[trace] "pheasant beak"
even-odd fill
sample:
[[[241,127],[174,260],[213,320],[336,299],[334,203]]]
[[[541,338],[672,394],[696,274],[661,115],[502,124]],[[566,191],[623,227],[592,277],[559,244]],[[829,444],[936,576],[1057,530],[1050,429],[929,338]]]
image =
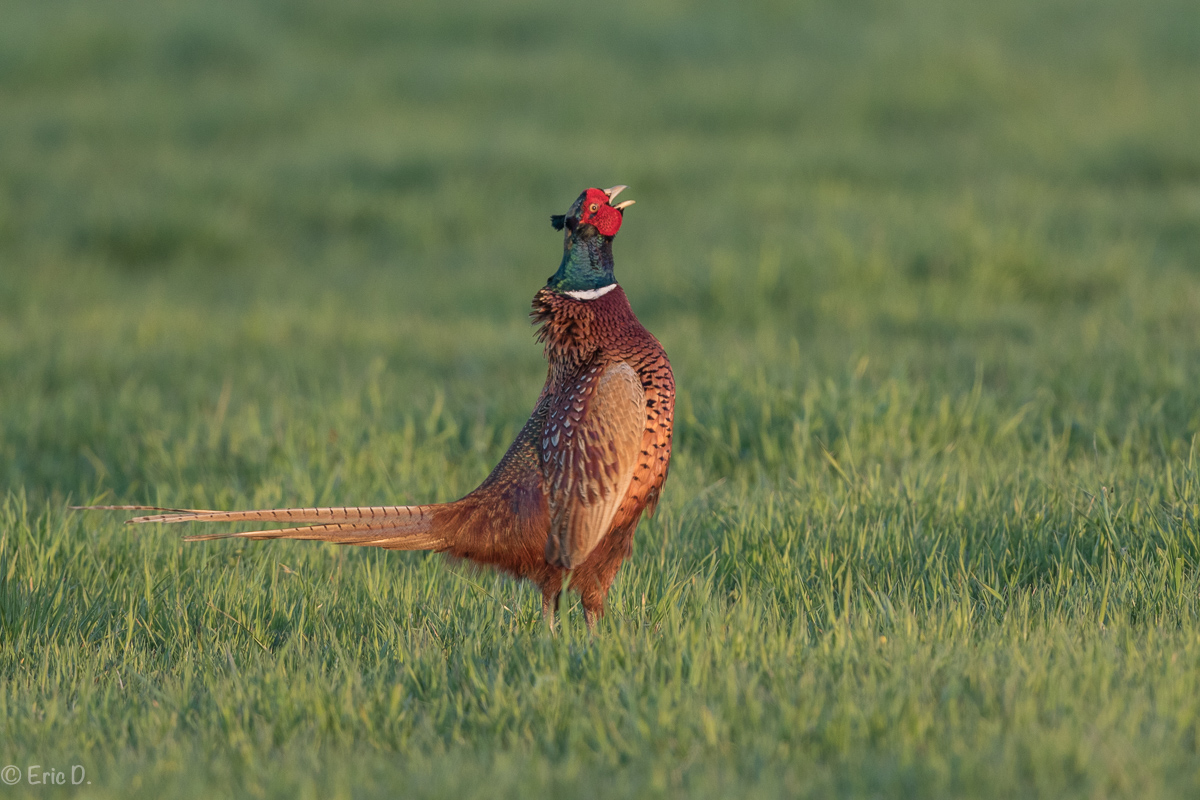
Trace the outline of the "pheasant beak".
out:
[[[625,185],[619,185],[603,190],[608,197],[610,203],[623,191],[628,187]],[[622,211],[633,204],[637,201],[631,200],[627,200],[611,207]]]

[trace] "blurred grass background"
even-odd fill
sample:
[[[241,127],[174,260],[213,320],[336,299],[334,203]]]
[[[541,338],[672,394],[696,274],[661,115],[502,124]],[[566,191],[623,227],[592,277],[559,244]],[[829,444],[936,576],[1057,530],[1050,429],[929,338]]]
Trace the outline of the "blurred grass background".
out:
[[[662,794],[1177,796],[1197,789],[1200,665],[1197,438],[1200,408],[1200,6],[1183,0],[1009,2],[604,3],[29,2],[0,1],[0,665],[0,761],[87,763],[93,794],[425,795]],[[179,545],[174,531],[128,531],[111,519],[66,514],[67,499],[217,506],[447,501],[485,477],[530,410],[545,373],[525,315],[530,297],[557,265],[561,241],[547,223],[586,186],[618,183],[637,201],[616,244],[617,273],[641,319],[667,346],[680,388],[675,460],[660,518],[643,526],[599,639],[545,637],[530,590],[417,555],[386,556],[314,546]]]

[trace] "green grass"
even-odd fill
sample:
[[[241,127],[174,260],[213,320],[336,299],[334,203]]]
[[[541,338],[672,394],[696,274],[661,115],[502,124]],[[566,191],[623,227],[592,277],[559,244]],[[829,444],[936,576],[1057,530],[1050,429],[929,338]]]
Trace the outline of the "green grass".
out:
[[[0,3],[0,766],[87,767],[87,787],[3,787],[3,796],[178,797],[909,796],[1174,798],[1200,793],[1200,5],[1189,0],[964,2],[632,3],[14,2]],[[68,513],[69,502],[110,501],[218,507],[439,501],[462,495],[486,475],[531,409],[545,371],[525,315],[530,297],[557,265],[561,239],[547,225],[586,186],[623,183],[637,201],[617,242],[618,274],[642,320],[667,346],[680,388],[673,467],[658,517],[643,524],[594,639],[573,602],[560,637],[546,634],[533,589],[424,554],[387,554],[300,543],[181,543],[177,529],[127,529],[116,515]]]

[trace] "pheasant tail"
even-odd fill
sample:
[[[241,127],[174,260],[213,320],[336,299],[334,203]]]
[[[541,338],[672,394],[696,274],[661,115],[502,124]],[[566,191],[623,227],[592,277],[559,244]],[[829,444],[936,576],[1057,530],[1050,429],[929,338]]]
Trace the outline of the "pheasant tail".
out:
[[[446,516],[443,512],[455,504],[436,505],[312,508],[293,508],[239,511],[217,511],[122,505],[75,507],[84,510],[156,511],[161,513],[129,519],[127,524],[194,522],[239,522],[320,523],[306,526],[238,532],[223,532],[184,537],[187,542],[229,538],[240,538],[257,540],[278,539],[312,540],[396,550],[442,550],[449,546],[450,533],[440,521]]]

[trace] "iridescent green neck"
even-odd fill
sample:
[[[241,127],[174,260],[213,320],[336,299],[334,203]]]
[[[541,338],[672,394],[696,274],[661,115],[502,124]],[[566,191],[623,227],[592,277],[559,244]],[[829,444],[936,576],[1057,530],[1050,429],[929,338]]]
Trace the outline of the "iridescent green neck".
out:
[[[589,236],[580,237],[573,235],[568,238],[562,261],[558,270],[549,280],[547,286],[559,292],[581,291],[597,289],[614,283],[612,247],[612,238],[595,233]]]

